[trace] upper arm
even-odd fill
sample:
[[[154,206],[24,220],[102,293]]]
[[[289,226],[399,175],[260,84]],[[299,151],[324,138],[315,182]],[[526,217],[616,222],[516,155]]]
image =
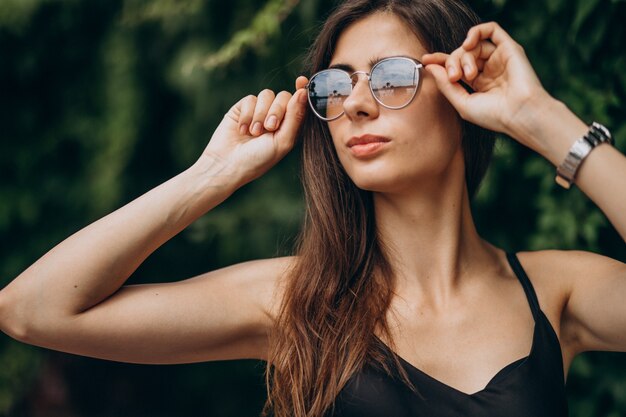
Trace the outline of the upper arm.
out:
[[[593,350],[604,351],[626,351],[626,264],[608,257],[589,252],[579,251],[567,251],[567,265],[563,269],[567,271],[568,295],[562,318],[562,331],[568,332],[568,339],[574,341],[574,349],[576,353]]]
[[[229,359],[266,358],[267,336],[278,304],[282,278],[288,269],[292,258],[277,258],[241,263],[178,282],[124,286],[110,297],[84,312],[62,319],[53,317],[38,325],[46,328],[30,329],[23,341],[54,349],[76,354],[111,360],[140,363],[181,363]]]

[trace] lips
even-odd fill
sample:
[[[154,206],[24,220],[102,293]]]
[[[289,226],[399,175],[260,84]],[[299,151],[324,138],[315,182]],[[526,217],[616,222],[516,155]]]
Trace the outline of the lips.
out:
[[[364,145],[372,143],[380,142],[385,143],[390,141],[389,139],[382,136],[367,134],[356,137],[357,136],[353,137],[348,141],[347,146],[351,148],[357,145]]]
[[[382,151],[390,140],[382,136],[368,134],[357,137],[353,137],[347,142],[347,146],[352,154],[354,156],[358,158],[368,158],[373,156]]]

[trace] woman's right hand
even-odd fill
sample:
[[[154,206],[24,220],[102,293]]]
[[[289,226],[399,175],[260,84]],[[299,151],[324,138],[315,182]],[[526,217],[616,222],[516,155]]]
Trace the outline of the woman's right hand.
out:
[[[258,96],[248,95],[235,104],[226,114],[210,140],[201,157],[219,163],[226,172],[236,175],[238,184],[243,185],[261,176],[288,153],[293,148],[298,130],[304,117],[307,104],[307,91],[303,88],[309,80],[301,75],[296,81],[296,91],[293,95],[285,90],[277,94],[268,89],[261,91]]]

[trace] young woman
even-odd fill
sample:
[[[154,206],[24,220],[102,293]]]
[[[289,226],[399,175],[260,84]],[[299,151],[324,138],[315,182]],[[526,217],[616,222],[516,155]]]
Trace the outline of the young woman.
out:
[[[298,77],[295,93],[268,91],[241,99],[225,116],[199,160],[187,170],[61,242],[0,292],[0,326],[4,332],[23,342],[82,355],[136,363],[176,363],[245,358],[268,360],[268,410],[276,416],[566,416],[564,384],[570,362],[578,353],[590,350],[626,351],[626,264],[589,252],[552,250],[509,253],[480,238],[473,224],[470,203],[487,168],[493,147],[493,131],[504,132],[558,166],[559,183],[567,187],[572,181],[602,209],[622,237],[626,237],[626,158],[612,146],[608,131],[600,125],[587,126],[564,105],[546,94],[520,47],[495,23],[478,24],[478,18],[459,0],[358,0],[345,2],[328,19],[309,55],[311,78]],[[308,211],[296,256],[246,262],[176,283],[122,286],[149,254],[246,183],[262,175],[290,150],[299,135],[303,143],[303,173]]]

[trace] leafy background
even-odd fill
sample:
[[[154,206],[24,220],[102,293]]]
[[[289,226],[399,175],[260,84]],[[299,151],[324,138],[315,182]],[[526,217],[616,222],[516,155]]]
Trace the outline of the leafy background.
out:
[[[228,2],[217,0],[0,0],[0,286],[5,285],[60,240],[182,171],[196,160],[225,111],[242,96],[265,89],[292,89],[306,49],[334,2],[323,0],[233,0]],[[129,365],[74,356],[23,345],[0,333],[0,416],[258,416],[265,397],[262,362],[230,361],[174,366]],[[497,20],[522,44],[546,88],[587,121],[598,120],[611,128],[621,151],[626,151],[626,53],[624,49],[626,4],[623,0],[474,0],[469,3],[487,20]],[[576,186],[567,192],[554,184],[554,167],[545,159],[504,136],[497,145],[495,158],[473,207],[476,224],[483,238],[507,250],[580,249],[600,253],[626,262],[625,244],[603,214]],[[178,280],[240,261],[288,253],[303,212],[296,150],[265,176],[246,187],[163,246],[130,278],[133,283]],[[573,417],[626,415],[626,354],[588,351],[574,360],[568,381],[568,399]]]

